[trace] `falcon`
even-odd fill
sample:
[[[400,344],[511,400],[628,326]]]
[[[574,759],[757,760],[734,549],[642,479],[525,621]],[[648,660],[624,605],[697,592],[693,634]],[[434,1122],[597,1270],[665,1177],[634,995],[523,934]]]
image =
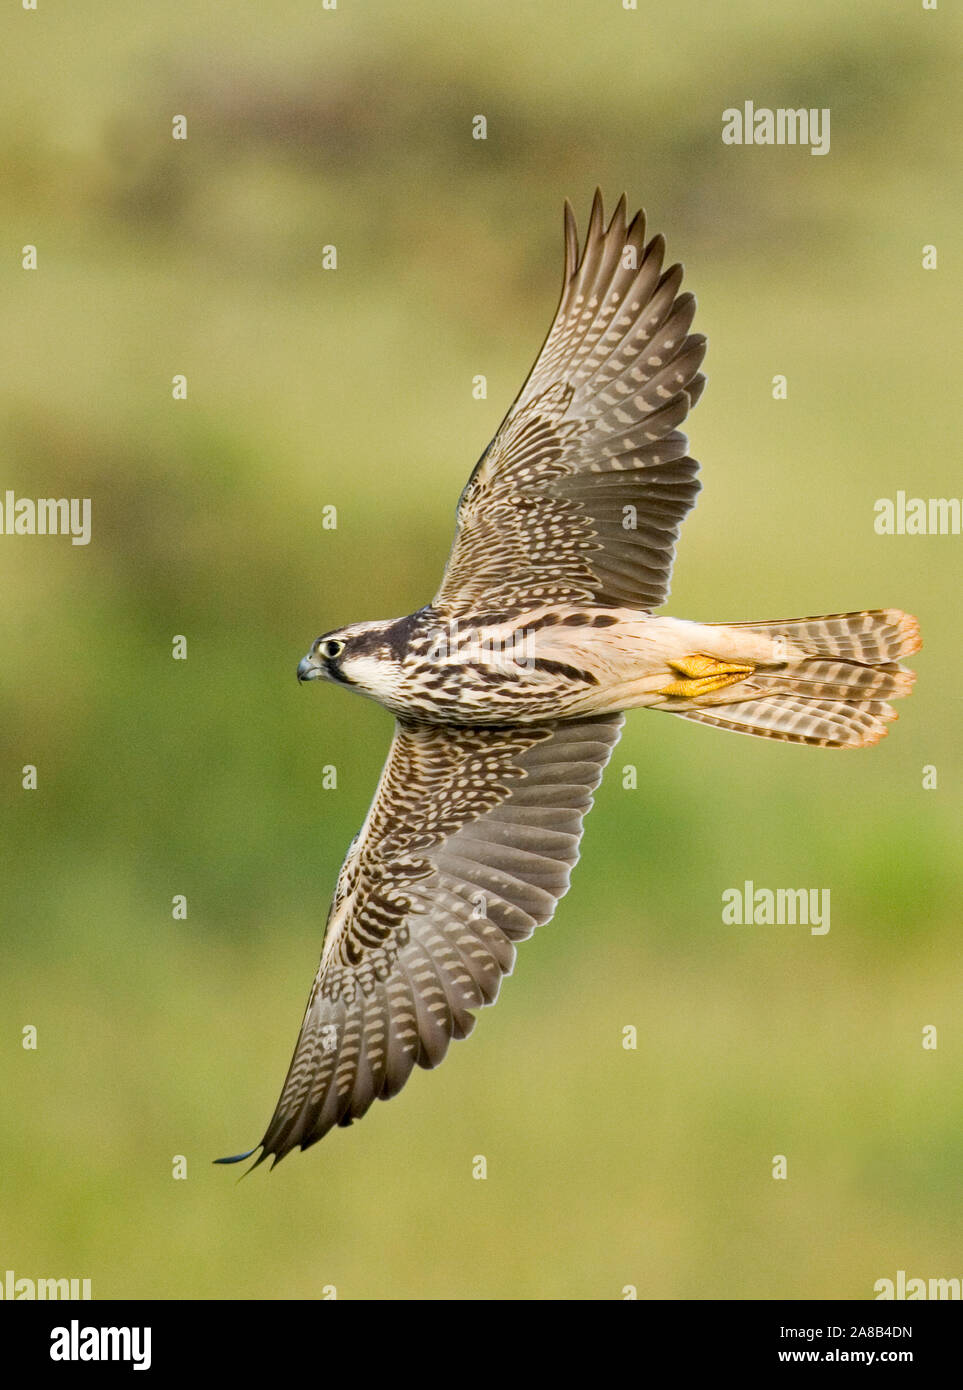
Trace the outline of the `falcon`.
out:
[[[564,207],[565,267],[560,305],[534,368],[459,498],[455,540],[439,590],[429,604],[407,617],[352,624],[319,636],[297,668],[298,681],[328,680],[377,701],[396,716],[394,738],[370,809],[341,869],[299,1038],[274,1115],[256,1149],[218,1162],[279,1160],[296,1147],[305,1149],[400,1091],[415,1066],[434,1068],[475,1023],[474,1009],[495,1002],[502,977],[513,969],[516,944],[551,919],[577,861],[583,821],[630,708],[650,708],[717,728],[827,749],[875,745],[896,715],[888,700],[909,693],[915,676],[898,661],[921,647],[917,620],[894,608],[798,619],[706,624],[652,614],[666,600],[679,527],[701,488],[681,425],[703,389],[704,336],[690,332],[696,301],[681,290],[682,266],[663,268],[664,238],[646,240],[644,212],[627,221],[624,195],[607,226],[597,191],[581,249],[571,206]]]

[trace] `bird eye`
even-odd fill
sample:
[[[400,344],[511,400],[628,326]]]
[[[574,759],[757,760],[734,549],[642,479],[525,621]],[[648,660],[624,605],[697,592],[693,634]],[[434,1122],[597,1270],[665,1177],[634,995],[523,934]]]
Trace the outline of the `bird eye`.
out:
[[[336,639],[328,639],[321,643],[319,647],[320,656],[328,660],[333,660],[340,656],[344,649],[345,645],[343,641]]]

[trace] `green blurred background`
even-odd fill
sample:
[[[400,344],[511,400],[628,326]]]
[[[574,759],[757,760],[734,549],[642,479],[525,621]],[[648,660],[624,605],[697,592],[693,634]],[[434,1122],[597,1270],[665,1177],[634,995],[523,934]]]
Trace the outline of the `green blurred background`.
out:
[[[3,489],[93,499],[93,542],[0,537],[4,960],[1,983],[0,1273],[91,1277],[94,1297],[339,1297],[618,1298],[629,1284],[643,1297],[869,1298],[879,1277],[959,1275],[961,1138],[959,871],[959,537],[877,537],[872,503],[892,494],[960,495],[954,425],[958,199],[949,185],[960,35],[948,7],[803,2],[559,7],[550,0],[350,4],[71,4],[42,0],[36,14],[4,7],[0,227],[3,250]],[[706,621],[776,617],[894,604],[918,614],[925,638],[918,689],[881,747],[854,755],[778,746],[640,713],[632,717],[590,819],[572,891],[465,1044],[351,1129],[242,1183],[209,1160],[255,1143],[271,1113],[298,1030],[337,868],[366,808],[391,734],[388,714],[333,687],[297,688],[293,668],[315,635],[342,622],[410,612],[431,597],[448,551],[456,496],[529,368],[557,301],[564,196],[584,226],[594,186],[645,207],[697,295],[710,383],[689,428],[706,489],[685,528],[669,612]],[[722,145],[721,111],[744,103],[831,108],[831,153]],[[832,931],[721,924],[721,892],[743,883],[832,890]],[[20,269],[23,244],[38,245],[39,270]],[[171,400],[173,374],[188,375],[188,401]],[[172,115],[188,116],[188,141],[171,140]],[[923,245],[939,247],[940,269],[921,269]],[[773,374],[787,374],[788,400],[771,399]],[[187,635],[188,661],[171,660],[173,635]],[[20,790],[26,763],[39,767],[38,790]],[[788,1156],[788,1181],[771,1179],[774,1154]],[[338,245],[338,271],[320,268],[327,243]],[[625,765],[639,767],[639,790],[622,790]],[[36,1052],[20,1047],[25,1024],[40,1030]],[[477,113],[488,117],[487,142],[470,138]],[[326,764],[338,766],[338,790],[320,788]],[[187,894],[188,920],[171,919],[176,893]]]

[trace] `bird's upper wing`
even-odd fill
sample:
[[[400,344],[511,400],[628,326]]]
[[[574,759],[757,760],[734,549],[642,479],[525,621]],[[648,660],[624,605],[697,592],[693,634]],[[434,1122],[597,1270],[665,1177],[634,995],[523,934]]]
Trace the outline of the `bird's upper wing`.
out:
[[[598,191],[581,255],[571,207],[565,204],[566,261],[562,297],[551,330],[523,389],[472,474],[459,502],[455,541],[434,607],[453,616],[548,600],[607,603],[649,610],[665,602],[679,526],[699,491],[698,464],[687,456],[688,440],[678,429],[705,384],[699,370],[706,339],[688,332],[696,306],[692,294],[679,294],[683,268],[677,264],[662,272],[664,241],[660,235],[645,244],[645,218],[640,211],[627,226],[623,195],[606,230]]]
[[[530,728],[457,728],[400,721],[372,806],[341,870],[318,971],[282,1094],[262,1142],[260,1160],[314,1144],[332,1127],[361,1117],[376,1098],[388,1099],[402,1088],[415,1063],[430,1069],[441,1061],[452,1038],[466,1037],[476,1020],[469,1010],[495,1001],[502,976],[513,968],[516,942],[550,919],[577,859],[583,819],[621,729],[621,714]]]

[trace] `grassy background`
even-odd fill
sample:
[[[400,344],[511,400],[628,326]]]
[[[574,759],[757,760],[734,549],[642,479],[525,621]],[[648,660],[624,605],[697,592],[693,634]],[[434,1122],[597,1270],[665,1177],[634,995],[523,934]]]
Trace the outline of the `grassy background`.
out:
[[[2,883],[0,1265],[25,1276],[90,1276],[95,1297],[316,1297],[332,1283],[341,1297],[614,1298],[630,1283],[642,1297],[868,1297],[878,1277],[958,1275],[961,1069],[959,895],[960,656],[954,630],[960,538],[875,536],[876,497],[960,493],[954,429],[958,190],[948,188],[959,32],[947,7],[736,0],[728,6],[526,2],[284,5],[42,3],[36,14],[3,9],[0,180],[3,316],[2,489],[93,498],[93,543],[0,537]],[[339,862],[365,811],[391,732],[387,714],[332,687],[296,688],[293,666],[316,634],[346,621],[404,613],[429,599],[448,551],[456,495],[520,384],[551,319],[561,268],[561,199],[571,197],[583,226],[594,187],[645,205],[697,295],[711,384],[689,427],[707,488],[686,525],[669,612],[709,621],[895,605],[921,617],[920,685],[882,746],[850,756],[776,746],[641,713],[633,716],[588,825],[581,868],[554,923],[521,948],[518,968],[468,1044],[351,1129],[239,1185],[208,1160],[254,1143],[269,1117],[296,1035]],[[744,102],[832,108],[832,152],[722,146],[721,112]],[[832,930],[723,926],[720,893],[743,882],[831,888]],[[169,138],[174,113],[188,115],[188,142]],[[324,244],[338,244],[338,272],[320,269]],[[39,246],[39,270],[19,268],[25,243]],[[188,895],[188,921],[171,920],[173,894]],[[926,243],[940,248],[939,271],[920,269]],[[39,767],[38,791],[20,790],[25,763]],[[187,635],[189,660],[171,660],[172,635]],[[788,1156],[788,1182],[770,1177],[772,1155]],[[774,373],[788,375],[788,401],[772,401]],[[474,114],[488,116],[488,141],[470,139]],[[189,376],[188,401],[170,399],[177,372]],[[937,1052],[921,1049],[924,1025],[940,1028]],[[23,1025],[39,1028],[38,1051],[21,1049]],[[171,1180],[173,1154],[187,1156],[188,1180]],[[487,1156],[488,1181],[471,1180],[473,1155]],[[488,376],[488,400],[471,398],[474,374]],[[625,765],[639,767],[639,790],[622,790]],[[938,790],[922,790],[923,765],[938,768]],[[319,787],[334,762],[339,789]]]

